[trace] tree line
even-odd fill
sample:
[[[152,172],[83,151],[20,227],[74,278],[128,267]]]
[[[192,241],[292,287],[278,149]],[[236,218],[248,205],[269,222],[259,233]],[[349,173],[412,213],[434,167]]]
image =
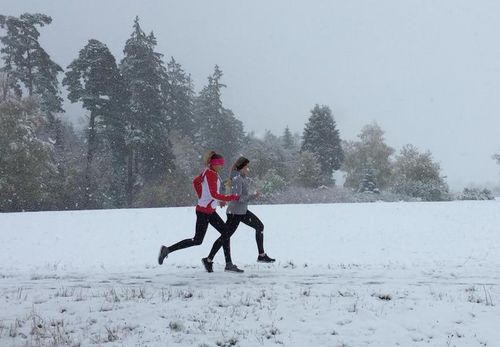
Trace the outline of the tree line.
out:
[[[344,187],[359,194],[378,194],[384,191],[425,200],[445,200],[449,198],[448,188],[438,163],[434,161],[430,152],[420,152],[414,145],[405,146],[395,158],[395,151],[385,143],[383,130],[375,123],[363,128],[357,141],[343,141],[330,107],[323,105],[314,105],[302,134],[292,133],[287,125],[279,136],[268,131],[262,139],[245,132],[243,124],[222,102],[223,72],[217,65],[198,94],[190,75],[173,57],[166,61],[163,55],[156,50],[157,40],[153,32],[145,33],[138,17],[134,20],[130,36],[124,44],[122,58],[118,61],[103,42],[91,38],[65,69],[55,62],[39,43],[39,29],[51,23],[51,16],[26,13],[17,17],[0,15],[0,27],[3,31],[0,41],[0,55],[3,65],[0,69],[0,211],[84,209],[191,205],[195,200],[190,181],[200,171],[203,151],[212,149],[224,155],[230,162],[242,154],[251,159],[253,183],[263,191],[265,201],[272,202],[274,197],[297,188],[312,190],[335,186],[334,173],[340,170],[345,173]],[[86,111],[86,124],[84,130],[76,130],[64,117],[62,88],[66,88],[68,101],[80,104]]]

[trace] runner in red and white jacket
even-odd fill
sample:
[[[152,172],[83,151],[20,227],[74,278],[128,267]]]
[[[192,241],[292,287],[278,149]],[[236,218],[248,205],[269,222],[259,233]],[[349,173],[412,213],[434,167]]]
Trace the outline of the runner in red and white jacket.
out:
[[[235,195],[223,195],[219,193],[221,184],[221,181],[218,172],[211,167],[205,169],[201,175],[202,179],[201,189],[201,193],[196,207],[196,211],[208,214],[214,213],[216,209],[217,203],[224,202],[235,201],[239,198]]]
[[[193,182],[197,194],[199,198],[196,208],[196,214],[197,216],[195,234],[193,238],[183,240],[169,247],[162,245],[158,259],[160,266],[169,253],[182,249],[194,246],[201,245],[205,236],[209,224],[219,231],[223,240],[223,248],[226,262],[225,271],[237,272],[239,273],[244,272],[232,263],[230,251],[230,234],[227,226],[215,210],[217,203],[222,203],[228,201],[233,201],[238,200],[238,196],[234,195],[223,195],[219,193],[220,185],[220,179],[218,173],[224,166],[224,160],[222,156],[212,151],[207,154],[205,163],[208,167]],[[205,268],[209,272],[213,272],[213,264],[203,257],[202,262]]]

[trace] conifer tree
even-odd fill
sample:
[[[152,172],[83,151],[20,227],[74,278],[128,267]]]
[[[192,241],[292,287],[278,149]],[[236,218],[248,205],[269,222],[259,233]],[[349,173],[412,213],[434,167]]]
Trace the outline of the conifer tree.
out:
[[[365,167],[363,177],[359,185],[358,192],[380,193],[376,183],[373,167],[371,163],[367,163]]]
[[[39,96],[41,112],[52,122],[56,113],[63,112],[58,79],[58,74],[64,70],[52,60],[49,55],[41,46],[39,42],[40,33],[36,27],[42,27],[51,23],[52,17],[37,13],[33,14],[25,13],[18,17],[0,15],[0,27],[6,30],[5,36],[0,37],[0,41],[3,45],[0,51],[4,65],[0,70],[11,76],[9,86],[19,97],[23,94],[23,87],[29,96]]]
[[[202,90],[197,98],[196,107],[196,118],[200,123],[200,147],[212,149],[222,154],[228,159],[232,160],[237,156],[244,138],[244,132],[242,122],[236,119],[232,111],[223,107],[221,96],[221,90],[226,86],[220,82],[222,75],[222,71],[216,65],[213,74],[208,79],[208,83]]]
[[[99,147],[103,140],[105,131],[109,133],[111,129],[106,130],[106,125],[117,127],[118,132],[122,128],[116,123],[120,116],[118,105],[122,100],[122,86],[119,71],[114,57],[106,45],[92,38],[88,43],[79,53],[79,57],[70,64],[63,82],[68,88],[69,92],[68,97],[71,102],[82,102],[83,107],[90,112],[88,126],[86,132],[87,147],[85,173],[85,192],[84,208],[96,207],[97,201],[95,196],[96,188],[95,174],[92,163]],[[122,139],[118,137],[112,140],[122,144]]]
[[[315,155],[320,165],[323,179],[326,184],[331,184],[333,171],[339,169],[344,159],[344,154],[341,146],[341,142],[338,130],[331,111],[328,106],[323,106],[315,105],[312,111],[308,122],[304,130],[303,136],[302,151],[309,151]]]
[[[199,126],[195,119],[194,110],[194,87],[190,76],[183,70],[181,65],[172,57],[170,62],[167,65],[168,91],[166,109],[170,122],[170,128],[173,129],[180,134],[194,140],[196,136]]]
[[[282,138],[283,147],[288,150],[290,150],[294,149],[295,145],[295,142],[292,134],[288,126],[286,126]]]
[[[128,204],[131,204],[136,191],[135,187],[141,186],[147,181],[160,179],[169,169],[173,169],[173,156],[170,142],[168,138],[169,122],[166,104],[169,89],[167,71],[162,60],[162,54],[155,52],[155,48],[157,44],[156,38],[152,32],[147,36],[141,27],[137,16],[133,26],[133,31],[124,48],[124,57],[119,65],[127,89],[128,97],[127,109],[128,121],[127,142],[130,149],[127,161],[127,195]]]

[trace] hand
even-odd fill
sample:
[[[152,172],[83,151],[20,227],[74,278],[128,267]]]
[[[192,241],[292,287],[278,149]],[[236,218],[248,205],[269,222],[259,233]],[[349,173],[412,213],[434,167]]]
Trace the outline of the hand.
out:
[[[255,198],[259,198],[261,195],[260,191],[255,191],[254,196]]]

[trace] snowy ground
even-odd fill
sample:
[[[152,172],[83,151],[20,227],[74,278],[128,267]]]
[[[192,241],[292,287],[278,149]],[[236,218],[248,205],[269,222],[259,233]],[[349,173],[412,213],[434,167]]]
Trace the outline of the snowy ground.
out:
[[[337,346],[500,346],[500,204],[499,200],[475,202],[339,204],[323,205],[256,206],[251,209],[266,223],[265,242],[267,253],[280,260],[272,266],[255,263],[257,253],[253,231],[242,225],[232,239],[233,261],[245,270],[244,274],[224,273],[222,250],[216,260],[215,273],[207,274],[201,267],[200,259],[207,254],[218,233],[210,228],[203,245],[171,254],[163,266],[157,266],[156,259],[160,244],[169,244],[194,235],[194,208],[149,209],[9,214],[0,214],[0,346]]]

